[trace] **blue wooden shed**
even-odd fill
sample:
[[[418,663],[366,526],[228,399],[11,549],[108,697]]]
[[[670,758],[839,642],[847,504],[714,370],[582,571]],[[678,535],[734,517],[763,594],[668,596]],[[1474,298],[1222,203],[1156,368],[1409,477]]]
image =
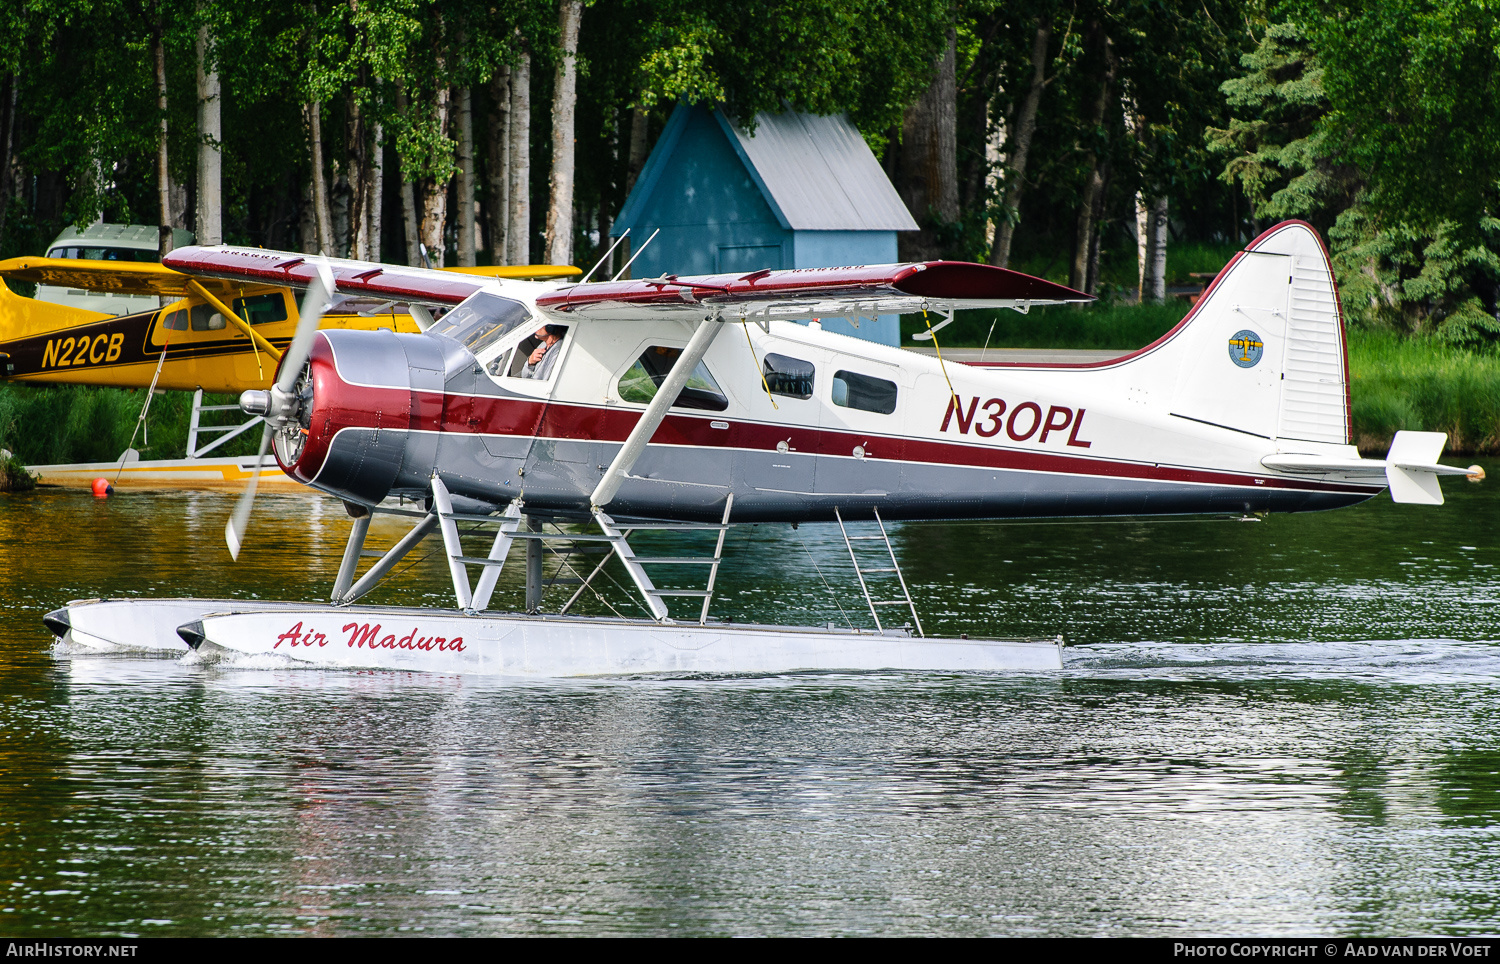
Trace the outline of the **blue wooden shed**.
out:
[[[721,111],[679,103],[669,119],[610,232],[617,237],[630,228],[632,246],[638,249],[657,228],[661,231],[631,266],[635,278],[792,268],[894,263],[897,259],[896,232],[919,228],[858,131],[844,116],[820,116],[794,112],[757,115],[754,135],[733,124]],[[899,344],[897,316],[883,316],[874,323],[865,320],[857,331],[844,319],[824,319],[824,328],[891,345]]]

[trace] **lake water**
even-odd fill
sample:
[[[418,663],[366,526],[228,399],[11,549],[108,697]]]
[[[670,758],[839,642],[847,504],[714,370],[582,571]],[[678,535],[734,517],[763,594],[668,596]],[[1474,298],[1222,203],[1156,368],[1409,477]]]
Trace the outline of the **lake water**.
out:
[[[0,935],[430,934],[1465,935],[1500,931],[1499,491],[1449,480],[1445,508],[1394,506],[1384,499],[1331,514],[1234,521],[892,527],[928,633],[1066,636],[1063,672],[1011,675],[898,674],[526,682],[374,672],[268,669],[56,652],[39,616],[73,597],[199,595],[315,600],[326,596],[349,523],[336,502],[263,497],[241,562],[231,564],[221,538],[231,499],[207,494],[120,494],[106,501],[66,490],[0,496]],[[740,619],[868,623],[836,526],[760,527],[731,532],[716,612]],[[370,601],[449,606],[445,568],[436,554],[417,560]],[[519,599],[514,566],[499,601]]]

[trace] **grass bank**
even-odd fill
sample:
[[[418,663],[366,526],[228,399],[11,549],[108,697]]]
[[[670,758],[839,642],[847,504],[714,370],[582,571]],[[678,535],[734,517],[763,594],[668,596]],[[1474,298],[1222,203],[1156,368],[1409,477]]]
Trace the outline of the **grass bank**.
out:
[[[28,465],[110,461],[118,458],[130,443],[146,398],[146,391],[82,386],[48,386],[0,384],[0,448],[10,449],[21,462]],[[184,457],[193,394],[185,392],[163,392],[154,397],[141,431],[135,435],[134,445],[144,459],[175,459]],[[215,450],[213,456],[253,454],[260,439],[252,430]],[[229,396],[205,396],[205,404],[229,404],[235,400]],[[224,424],[211,421],[212,412],[204,423]]]
[[[1352,330],[1348,341],[1351,376],[1352,419],[1356,444],[1365,452],[1383,454],[1397,430],[1446,431],[1449,453],[1500,455],[1500,354],[1468,352],[1422,338],[1404,337],[1391,332]]]

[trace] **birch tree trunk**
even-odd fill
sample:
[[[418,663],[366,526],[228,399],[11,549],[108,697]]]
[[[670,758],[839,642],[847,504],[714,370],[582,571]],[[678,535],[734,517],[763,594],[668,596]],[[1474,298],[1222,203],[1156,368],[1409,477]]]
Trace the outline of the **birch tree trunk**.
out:
[[[363,216],[361,222],[363,236],[361,240],[361,259],[378,262],[382,260],[381,240],[382,236],[383,174],[383,125],[377,119],[372,125],[368,175],[365,180],[365,195],[362,201]]]
[[[510,69],[504,66],[492,77],[490,89],[492,110],[490,116],[488,147],[488,213],[490,258],[493,265],[508,265],[507,236],[509,224],[509,171]]]
[[[632,108],[627,157],[626,184],[626,197],[632,191],[643,168],[648,155],[647,148],[649,116],[645,110],[638,106]],[[632,235],[622,240],[611,263],[617,262],[623,266],[630,262],[635,237]]]
[[[405,159],[401,159],[401,193],[403,224],[407,264],[411,266],[420,266],[421,262],[416,204],[415,184]],[[411,108],[406,92],[402,90],[397,92],[397,109],[404,117]]]
[[[164,46],[161,27],[159,23],[152,37],[152,46],[159,116],[157,167],[159,214],[159,257],[165,257],[173,248],[172,213],[168,147],[167,83],[165,67]]]
[[[1138,268],[1137,304],[1144,303],[1146,299],[1147,283],[1147,268],[1149,241],[1149,226],[1150,210],[1141,191],[1137,191],[1135,198],[1136,229]]]
[[[942,57],[936,65],[935,75],[926,92],[904,114],[900,169],[902,198],[922,229],[915,236],[904,234],[899,241],[906,250],[904,257],[926,261],[939,256],[941,246],[936,229],[959,220],[956,143],[956,29],[950,25]]]
[[[321,103],[313,99],[307,105],[305,111],[308,120],[312,174],[312,197],[317,235],[317,254],[328,256],[333,254],[332,220],[327,187],[324,171],[321,119]]]
[[[510,206],[509,229],[507,233],[507,252],[512,265],[530,264],[531,217],[530,209],[530,54],[523,52],[512,74],[510,124],[510,185],[509,196]]]
[[[989,263],[1000,268],[1008,265],[1015,228],[1019,220],[1019,208],[1024,189],[1024,179],[1041,97],[1046,85],[1045,72],[1052,20],[1047,14],[1038,21],[1031,57],[1032,75],[1030,87],[1017,121],[1014,146],[1007,145],[1009,158],[1002,217],[991,252]]]
[[[457,175],[457,193],[455,218],[457,261],[460,266],[475,266],[476,260],[474,202],[475,193],[474,146],[472,116],[472,100],[470,87],[458,89],[456,110],[458,126]]]
[[[427,267],[438,268],[443,267],[445,255],[444,232],[447,218],[448,194],[447,181],[439,182],[434,176],[423,177],[422,184],[420,239],[426,250]],[[431,108],[433,112],[439,137],[448,137],[451,116],[451,102],[450,89],[440,85],[434,93]],[[440,60],[437,72],[441,77],[442,65]]]
[[[196,242],[203,245],[223,244],[222,207],[222,141],[221,90],[218,72],[211,59],[213,54],[207,22],[199,24],[196,43],[197,112],[198,124],[197,189],[195,220]]]
[[[15,124],[15,113],[19,80],[19,70],[10,74],[0,104],[0,239],[4,238],[4,230],[13,189],[12,172],[13,136]]]
[[[1142,295],[1157,303],[1164,302],[1166,297],[1166,279],[1165,274],[1168,232],[1168,198],[1162,195],[1151,202],[1147,220],[1147,239],[1146,266],[1142,286]]]
[[[575,126],[577,90],[576,57],[583,4],[581,0],[559,0],[559,27],[562,45],[562,53],[556,70],[552,111],[552,170],[550,182],[550,200],[545,231],[548,263],[562,265],[571,264],[574,227]]]
[[[1086,155],[1089,172],[1078,210],[1074,255],[1070,272],[1070,286],[1085,291],[1088,283],[1089,254],[1092,246],[1096,211],[1104,184],[1104,171],[1097,153],[1091,146]],[[1103,61],[1098,94],[1089,119],[1089,133],[1093,138],[1103,124],[1115,74],[1116,62],[1111,41],[1097,21],[1091,27],[1091,33],[1098,37]]]
[[[632,190],[644,166],[647,156],[648,124],[649,119],[646,111],[637,106],[632,109],[627,170],[626,191],[627,195]]]
[[[363,108],[358,95],[358,88],[365,86],[363,76],[359,76],[347,94],[346,152],[348,161],[346,175],[347,210],[341,226],[339,213],[335,210],[335,236],[341,255],[362,259],[360,252],[363,243],[367,243],[368,231],[365,221],[365,197],[369,172],[369,158],[368,139]]]

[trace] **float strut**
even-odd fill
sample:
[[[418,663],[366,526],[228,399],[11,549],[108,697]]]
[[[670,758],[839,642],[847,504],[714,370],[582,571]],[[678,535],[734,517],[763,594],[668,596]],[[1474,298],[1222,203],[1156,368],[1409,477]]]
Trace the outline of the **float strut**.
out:
[[[542,602],[543,558],[544,547],[541,539],[528,539],[526,546],[526,565],[525,608],[527,613],[535,613],[540,610]],[[526,525],[529,532],[542,532],[542,524],[535,516],[526,515]]]
[[[337,604],[353,583],[355,571],[363,549],[373,513],[367,513],[354,519],[342,562],[331,595],[331,601]]]

